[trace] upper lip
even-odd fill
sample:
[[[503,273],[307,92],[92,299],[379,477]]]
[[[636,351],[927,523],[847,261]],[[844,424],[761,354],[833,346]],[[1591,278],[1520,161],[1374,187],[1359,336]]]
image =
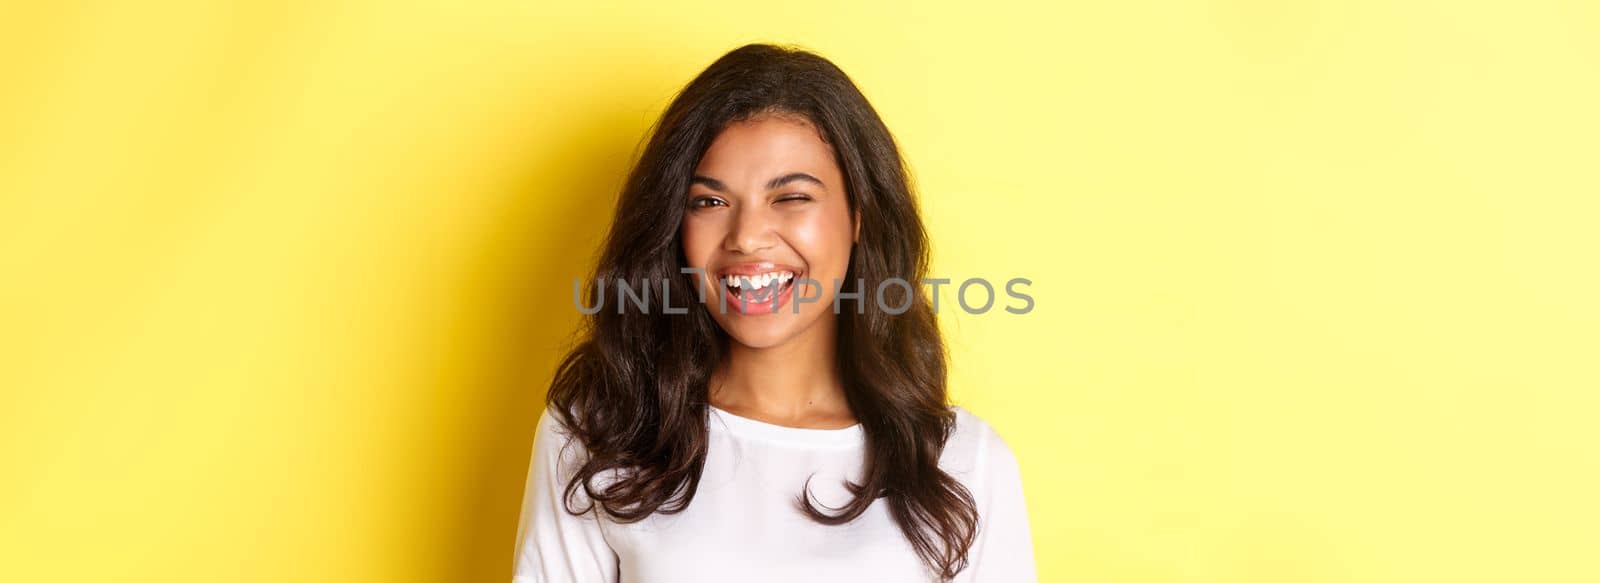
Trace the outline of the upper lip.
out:
[[[786,271],[798,275],[801,270],[797,267],[785,264],[764,261],[760,262],[747,262],[721,267],[716,272],[717,276],[738,275],[747,276],[775,272],[781,272]]]

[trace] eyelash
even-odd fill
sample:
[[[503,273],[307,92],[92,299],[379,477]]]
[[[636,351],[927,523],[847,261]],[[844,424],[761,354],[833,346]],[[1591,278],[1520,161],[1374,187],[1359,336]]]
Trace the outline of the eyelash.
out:
[[[726,206],[725,202],[719,199],[712,197],[697,197],[690,201],[690,207],[694,209],[699,209],[710,208],[714,206]],[[791,195],[786,195],[774,201],[775,202],[806,201],[814,200],[809,195],[801,194],[795,194]]]

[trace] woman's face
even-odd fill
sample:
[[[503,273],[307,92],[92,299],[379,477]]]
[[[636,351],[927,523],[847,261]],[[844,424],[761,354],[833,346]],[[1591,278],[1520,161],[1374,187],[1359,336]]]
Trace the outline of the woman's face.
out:
[[[688,195],[688,208],[681,225],[682,248],[690,267],[702,269],[703,302],[720,326],[737,342],[755,349],[780,345],[802,333],[823,318],[832,318],[834,283],[844,279],[856,235],[841,171],[836,164],[833,151],[810,122],[795,116],[769,115],[730,125],[713,140],[696,169]]]

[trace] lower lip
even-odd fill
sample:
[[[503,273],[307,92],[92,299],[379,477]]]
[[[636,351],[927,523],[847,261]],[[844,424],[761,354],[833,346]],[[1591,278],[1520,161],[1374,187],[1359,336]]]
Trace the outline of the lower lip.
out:
[[[789,304],[796,286],[801,276],[797,275],[788,282],[782,285],[781,291],[773,296],[759,302],[753,301],[741,301],[740,296],[735,294],[726,286],[722,286],[725,304],[729,311],[748,316],[773,315],[779,312],[781,308]]]

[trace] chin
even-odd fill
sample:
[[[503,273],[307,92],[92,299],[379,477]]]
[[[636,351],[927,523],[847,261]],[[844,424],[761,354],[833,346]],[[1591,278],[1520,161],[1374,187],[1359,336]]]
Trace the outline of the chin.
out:
[[[731,340],[746,347],[759,349],[779,346],[798,335],[799,329],[791,323],[786,323],[759,321],[720,322],[723,329],[729,336]]]

